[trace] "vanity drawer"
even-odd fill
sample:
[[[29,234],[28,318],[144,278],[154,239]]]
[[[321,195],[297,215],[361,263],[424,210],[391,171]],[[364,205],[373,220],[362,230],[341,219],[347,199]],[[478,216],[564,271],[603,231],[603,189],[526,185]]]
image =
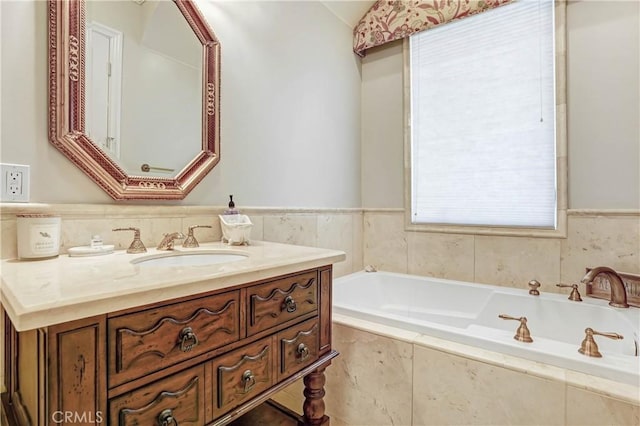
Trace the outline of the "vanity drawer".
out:
[[[108,320],[109,345],[109,386],[113,387],[130,380],[158,370],[238,340],[240,332],[239,309],[240,305],[239,290],[212,296],[188,301],[113,318]]]
[[[162,425],[165,420],[167,425],[194,426],[200,426],[205,424],[205,412],[204,397],[205,393],[204,372],[204,366],[199,366],[173,375],[167,378],[123,395],[110,401],[110,409],[109,424],[113,426]]]
[[[318,286],[317,270],[250,287],[247,289],[248,316],[247,335],[251,335],[317,310],[319,305],[317,296]]]
[[[317,319],[312,319],[278,333],[277,337],[279,353],[279,358],[278,381],[279,381],[293,374],[314,362],[318,358],[319,350],[319,327]]]
[[[216,418],[231,410],[242,403],[260,394],[275,383],[274,374],[275,351],[274,346],[274,336],[270,336],[236,350],[211,361],[211,370],[213,387],[212,396],[212,419]]]

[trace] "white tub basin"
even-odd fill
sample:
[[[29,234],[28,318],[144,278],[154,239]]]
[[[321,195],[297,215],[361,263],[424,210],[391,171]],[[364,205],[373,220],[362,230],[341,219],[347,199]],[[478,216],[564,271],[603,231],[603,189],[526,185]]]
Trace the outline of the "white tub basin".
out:
[[[209,265],[233,262],[243,260],[247,258],[246,254],[223,252],[225,251],[197,251],[183,252],[175,251],[167,253],[150,255],[132,260],[131,263],[143,266],[198,266]]]
[[[566,295],[544,292],[539,296],[530,296],[527,290],[386,272],[367,273],[359,272],[335,279],[333,290],[333,310],[337,313],[397,327],[427,335],[573,370],[637,386],[640,382],[640,359],[637,354],[640,347],[640,309],[634,308],[622,309],[609,306],[608,301],[585,297],[583,302],[568,301]],[[612,340],[595,336],[603,358],[588,357],[578,352],[587,327],[604,332],[615,332],[624,336],[624,340]],[[518,324],[498,318],[501,313],[517,317],[525,316],[533,339],[532,343],[519,342],[513,338]]]

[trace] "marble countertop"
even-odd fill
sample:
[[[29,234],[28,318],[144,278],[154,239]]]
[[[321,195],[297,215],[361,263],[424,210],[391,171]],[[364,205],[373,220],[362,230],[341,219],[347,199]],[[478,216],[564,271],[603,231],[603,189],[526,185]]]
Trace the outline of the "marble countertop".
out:
[[[345,259],[345,253],[341,251],[258,241],[252,241],[251,246],[230,246],[220,243],[206,243],[195,249],[175,248],[179,252],[214,250],[223,250],[229,253],[238,253],[247,255],[246,259],[227,263],[195,266],[155,266],[135,264],[131,262],[143,257],[168,253],[153,249],[141,254],[127,254],[124,250],[101,256],[83,257],[70,257],[65,254],[53,259],[26,261],[12,259],[2,261],[0,272],[0,301],[18,331],[24,331],[143,305],[201,293],[339,262]]]

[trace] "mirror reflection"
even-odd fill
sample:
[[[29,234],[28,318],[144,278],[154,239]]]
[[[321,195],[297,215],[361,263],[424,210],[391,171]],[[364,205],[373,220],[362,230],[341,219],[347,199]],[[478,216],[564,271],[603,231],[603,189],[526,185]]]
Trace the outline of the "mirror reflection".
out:
[[[86,5],[85,116],[86,133],[91,141],[100,147],[129,175],[174,177],[202,150],[202,46],[175,3],[171,1],[126,0],[122,1],[87,1]]]

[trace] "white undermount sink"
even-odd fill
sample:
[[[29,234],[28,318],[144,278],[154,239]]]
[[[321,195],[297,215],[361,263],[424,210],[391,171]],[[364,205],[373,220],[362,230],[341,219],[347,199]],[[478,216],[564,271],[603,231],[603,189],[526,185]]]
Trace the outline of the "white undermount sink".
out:
[[[132,260],[131,263],[143,266],[199,266],[233,262],[242,260],[247,258],[247,255],[235,252],[234,253],[223,251],[190,251],[186,252],[176,251],[171,252],[151,255]]]

